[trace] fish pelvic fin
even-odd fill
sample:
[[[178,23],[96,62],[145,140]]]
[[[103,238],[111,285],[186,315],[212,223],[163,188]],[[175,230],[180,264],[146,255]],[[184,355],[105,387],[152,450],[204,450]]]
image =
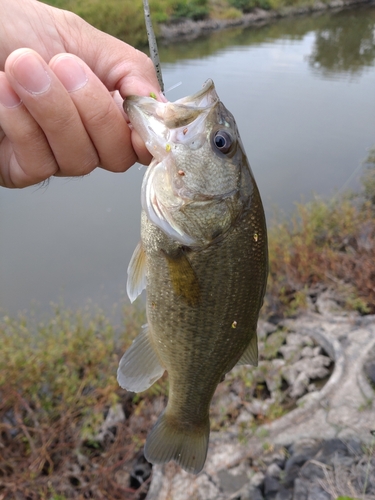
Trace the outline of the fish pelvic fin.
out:
[[[128,267],[127,293],[131,303],[134,301],[146,286],[146,255],[142,246],[141,242],[139,242],[134,251]]]
[[[162,365],[156,352],[150,340],[148,325],[144,325],[142,331],[135,339],[130,347],[123,356],[120,361],[117,373],[117,379],[120,386],[128,391],[141,392],[147,389],[164,374],[165,369]]]
[[[166,409],[160,416],[147,438],[144,453],[146,459],[153,464],[159,464],[166,463],[173,460],[186,471],[193,474],[197,474],[203,469],[207,454],[210,429],[209,417],[205,420],[201,426],[190,426],[183,422],[176,422],[176,418],[170,418]]]
[[[258,343],[257,334],[255,330],[252,334],[251,340],[246,349],[237,363],[237,365],[245,365],[249,364],[254,366],[258,366]]]

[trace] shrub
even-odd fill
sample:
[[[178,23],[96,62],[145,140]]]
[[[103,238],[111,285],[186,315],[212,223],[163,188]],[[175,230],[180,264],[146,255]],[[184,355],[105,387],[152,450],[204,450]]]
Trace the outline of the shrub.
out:
[[[187,18],[193,19],[194,21],[205,19],[209,13],[209,9],[208,0],[178,0],[175,5],[173,10],[172,17],[176,19]]]
[[[256,8],[269,9],[270,5],[269,0],[229,0],[229,3],[234,7],[240,10],[245,13],[249,12],[255,9]]]

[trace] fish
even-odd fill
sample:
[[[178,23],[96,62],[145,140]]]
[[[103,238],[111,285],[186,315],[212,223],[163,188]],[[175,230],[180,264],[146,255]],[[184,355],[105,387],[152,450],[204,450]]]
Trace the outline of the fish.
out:
[[[212,80],[208,80],[198,92],[173,102],[160,102],[150,97],[132,96],[126,98],[124,108],[133,127],[140,135],[153,158],[144,175],[141,191],[141,240],[135,250],[128,267],[127,293],[132,303],[145,288],[147,323],[120,360],[117,376],[119,385],[128,391],[139,392],[146,390],[167,371],[169,379],[169,396],[167,405],[148,435],[144,450],[145,458],[154,465],[174,461],[189,473],[197,474],[203,469],[207,454],[210,430],[209,411],[211,400],[218,385],[235,365],[247,364],[258,366],[257,323],[265,292],[268,270],[267,229],[261,197],[243,147],[234,117],[220,100]]]

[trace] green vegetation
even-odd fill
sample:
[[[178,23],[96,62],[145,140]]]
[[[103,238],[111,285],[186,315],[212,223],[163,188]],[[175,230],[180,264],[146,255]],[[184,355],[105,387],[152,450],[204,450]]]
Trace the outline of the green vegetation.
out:
[[[331,289],[346,308],[358,310],[361,314],[375,313],[375,277],[373,264],[375,260],[375,151],[372,150],[367,160],[367,168],[362,179],[363,189],[359,194],[348,193],[334,198],[328,202],[318,198],[307,204],[298,204],[290,221],[282,220],[273,224],[269,231],[270,270],[267,299],[265,309],[266,314],[294,314],[314,300],[317,292],[323,289]]]
[[[267,0],[229,0],[229,2],[232,6],[245,13],[250,12],[256,8],[261,8],[266,10],[271,8],[271,3]]]
[[[104,2],[101,0],[43,0],[48,4],[71,11],[75,13],[97,28],[123,40],[133,45],[141,47],[147,45],[147,36],[144,21],[143,7],[142,0],[107,0]],[[208,0],[150,0],[149,3],[156,34],[158,31],[158,23],[177,20],[182,18],[186,18],[196,20],[203,19],[209,16],[210,12],[209,4]]]
[[[147,47],[147,38],[144,20],[142,0],[81,0],[41,0],[51,5],[74,12],[99,29],[119,38],[135,46],[142,47]],[[313,0],[149,0],[151,14],[157,35],[160,23],[171,23],[187,19],[197,20],[208,19],[235,19],[257,8],[266,9],[279,9],[290,6],[299,5],[310,5]]]
[[[130,418],[112,441],[105,444],[95,437],[99,431],[105,412],[114,407],[124,393],[119,389],[116,379],[116,372],[120,355],[138,332],[138,325],[144,321],[143,314],[135,309],[126,314],[125,337],[119,337],[100,311],[94,317],[81,311],[75,313],[56,307],[53,318],[45,322],[36,323],[32,319],[3,317],[0,321],[0,445],[2,459],[0,463],[0,497],[4,499],[24,498],[41,499],[53,498],[62,500],[71,497],[72,492],[79,492],[82,498],[92,498],[90,492],[95,490],[96,498],[108,498],[107,491],[111,491],[111,499],[124,498],[124,490],[116,482],[112,472],[117,463],[129,468],[142,442],[143,432]],[[133,395],[128,394],[122,402],[131,414],[134,409]],[[150,394],[145,393],[138,401],[137,411],[146,413],[144,400],[150,400]],[[151,394],[155,395],[159,388],[154,388]],[[54,494],[66,492],[66,497]],[[129,493],[128,499],[136,498]],[[104,445],[107,453],[103,453]]]

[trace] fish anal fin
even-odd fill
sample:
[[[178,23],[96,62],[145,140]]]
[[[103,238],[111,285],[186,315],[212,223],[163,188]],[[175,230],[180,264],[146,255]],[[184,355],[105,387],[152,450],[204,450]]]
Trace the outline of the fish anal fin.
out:
[[[173,289],[176,295],[182,297],[188,305],[193,307],[198,305],[200,300],[200,285],[196,274],[190,262],[186,253],[182,248],[172,254],[172,253],[163,252],[167,260]]]
[[[254,366],[258,366],[258,344],[257,335],[255,331],[254,331],[251,338],[250,342],[247,347],[240,359],[237,363],[237,365],[245,365],[249,364]]]
[[[168,417],[167,409],[160,416],[147,438],[144,453],[146,459],[153,464],[159,464],[166,463],[173,460],[186,471],[193,474],[197,474],[203,469],[207,454],[210,428],[209,420],[208,416],[201,426],[189,426],[184,423],[179,424],[176,420]]]
[[[123,356],[120,361],[117,373],[117,379],[120,386],[128,391],[139,392],[146,390],[157,380],[163,375],[165,369],[161,364],[159,358],[150,341],[148,326],[144,325],[142,332],[135,339],[130,347]]]
[[[142,246],[142,242],[139,242],[134,251],[128,267],[127,293],[129,298],[131,302],[135,302],[134,301],[146,286],[146,255]]]

